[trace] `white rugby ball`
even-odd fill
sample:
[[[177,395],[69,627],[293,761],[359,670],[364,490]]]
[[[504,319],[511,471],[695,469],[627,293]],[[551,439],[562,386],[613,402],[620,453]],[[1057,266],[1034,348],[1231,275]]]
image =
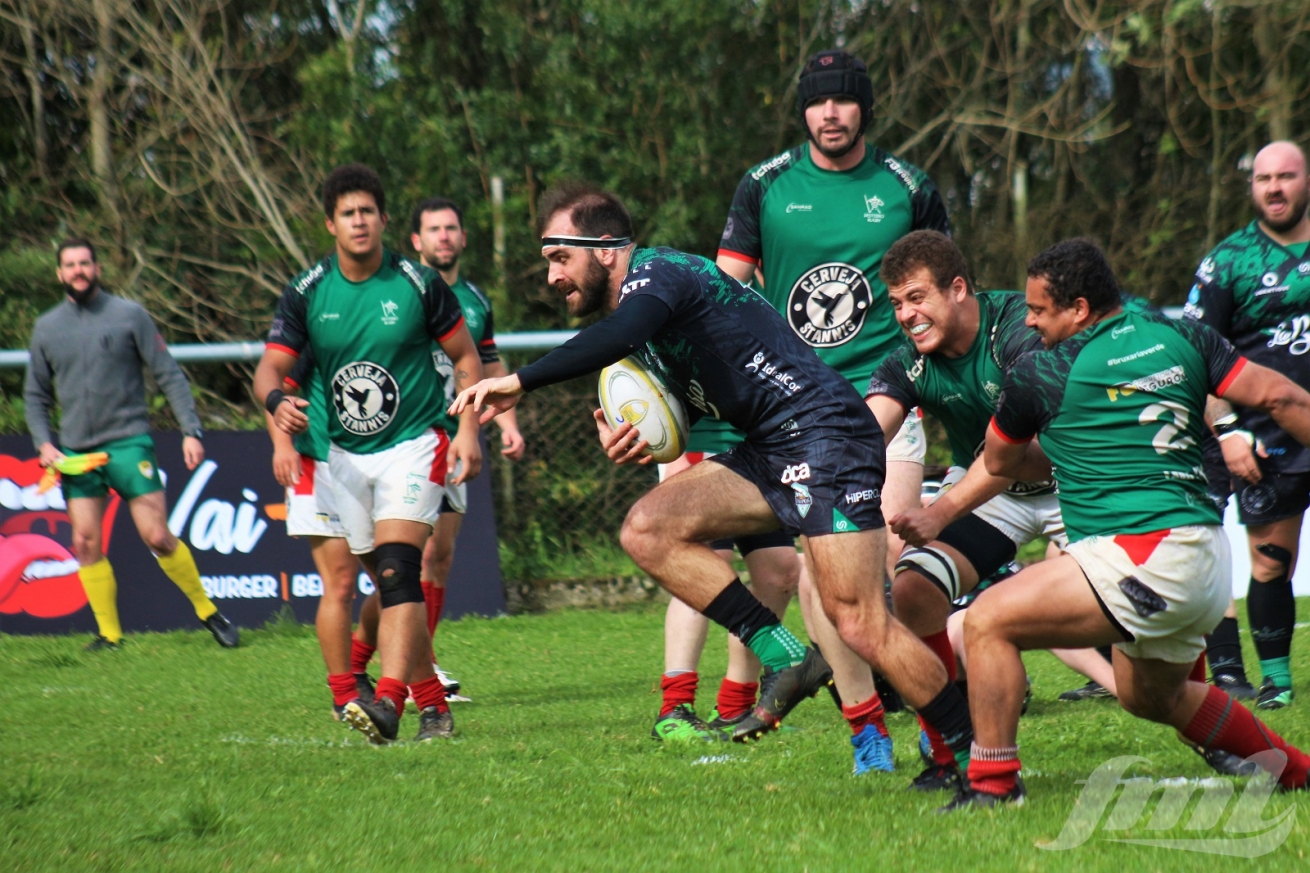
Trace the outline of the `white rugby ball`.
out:
[[[652,456],[657,463],[672,462],[685,451],[688,437],[688,419],[682,402],[667,386],[662,378],[635,356],[629,356],[601,371],[598,390],[600,405],[611,429],[629,421],[638,431],[641,438],[650,444],[642,453]]]

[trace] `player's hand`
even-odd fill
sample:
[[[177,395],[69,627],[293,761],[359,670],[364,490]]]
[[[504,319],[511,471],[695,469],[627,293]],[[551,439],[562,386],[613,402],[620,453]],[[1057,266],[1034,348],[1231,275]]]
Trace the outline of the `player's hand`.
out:
[[[909,545],[921,547],[937,539],[945,525],[931,505],[927,507],[910,509],[890,520],[889,525],[890,529]]]
[[[502,455],[513,461],[521,459],[525,452],[525,441],[520,431],[516,428],[502,427],[501,432]]]
[[[460,485],[475,478],[480,472],[482,464],[482,454],[478,429],[471,426],[462,428],[451,441],[447,454],[448,467],[459,472],[450,480],[454,485]]]
[[[182,447],[185,465],[189,471],[193,471],[203,462],[205,455],[203,444],[201,440],[191,436],[184,436],[182,443]]]
[[[273,458],[273,472],[278,483],[285,487],[292,487],[299,483],[301,467],[300,455],[292,448],[283,447],[274,449]]]
[[[1257,441],[1253,444],[1247,441],[1244,432],[1234,432],[1219,442],[1227,468],[1233,476],[1250,484],[1261,482],[1262,476],[1256,456],[1267,458],[1267,454],[1262,443]]]
[[[651,456],[641,454],[649,445],[647,441],[641,439],[638,430],[629,422],[625,422],[615,429],[610,428],[602,409],[596,409],[594,414],[601,443],[609,458],[620,465],[634,461],[639,464],[648,464],[654,460]]]
[[[292,435],[304,432],[309,427],[309,421],[307,416],[302,410],[309,405],[309,401],[303,398],[287,396],[277,407],[273,416],[275,424],[284,432]]]
[[[486,424],[497,415],[513,408],[519,401],[524,393],[516,373],[508,376],[483,380],[459,393],[447,411],[455,417],[471,406],[479,414],[479,424]]]
[[[47,442],[40,447],[39,452],[39,462],[42,467],[49,467],[58,462],[64,458],[64,454],[51,443]]]

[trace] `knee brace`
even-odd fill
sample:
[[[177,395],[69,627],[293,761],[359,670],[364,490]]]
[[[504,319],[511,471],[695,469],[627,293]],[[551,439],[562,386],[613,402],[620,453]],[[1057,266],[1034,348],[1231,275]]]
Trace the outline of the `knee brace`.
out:
[[[1263,584],[1276,584],[1286,582],[1290,575],[1290,570],[1294,559],[1291,551],[1271,543],[1261,543],[1256,546],[1255,550],[1270,560],[1281,564],[1281,569],[1276,577]]]
[[[895,570],[898,574],[906,570],[911,570],[924,576],[940,589],[950,602],[956,600],[960,595],[959,574],[954,560],[943,551],[929,547],[912,547],[905,550],[896,564]]]
[[[417,547],[402,543],[385,543],[377,546],[373,552],[381,607],[386,608],[405,603],[425,603],[421,583],[421,569],[422,551]]]

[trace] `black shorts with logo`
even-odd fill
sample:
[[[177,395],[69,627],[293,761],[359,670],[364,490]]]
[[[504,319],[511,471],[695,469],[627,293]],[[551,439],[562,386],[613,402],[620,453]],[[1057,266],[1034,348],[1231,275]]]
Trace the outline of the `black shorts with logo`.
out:
[[[1310,472],[1278,473],[1269,470],[1262,464],[1262,480],[1254,485],[1237,481],[1236,495],[1239,522],[1247,526],[1258,526],[1303,514],[1310,505]]]
[[[849,427],[816,428],[789,439],[770,440],[768,444],[747,440],[728,451],[705,460],[723,465],[757,486],[777,517],[784,531],[794,535],[817,536],[882,528],[884,524],[881,508],[881,492],[885,479],[885,444],[880,430],[870,414],[868,421],[852,421]]]

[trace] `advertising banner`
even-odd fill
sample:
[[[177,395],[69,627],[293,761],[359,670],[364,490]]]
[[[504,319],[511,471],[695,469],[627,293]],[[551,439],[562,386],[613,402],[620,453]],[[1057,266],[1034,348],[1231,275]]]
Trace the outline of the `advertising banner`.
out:
[[[165,479],[171,531],[190,546],[207,592],[223,614],[240,627],[258,627],[287,604],[301,621],[312,622],[322,587],[306,542],[286,537],[284,492],[272,476],[270,442],[263,432],[209,433],[205,439],[206,460],[194,471],[186,471],[181,454],[181,436],[175,432],[155,432],[154,437],[159,465]],[[61,489],[37,493],[42,472],[27,436],[0,437],[0,632],[16,634],[95,632],[95,622],[81,586],[71,548],[71,530]],[[117,579],[120,617],[126,631],[163,630],[200,627],[187,599],[166,577],[136,531],[128,506],[111,491],[101,534]],[[485,470],[469,487],[469,509],[459,536],[443,614],[446,619],[468,614],[495,615],[505,610],[489,474]],[[374,585],[362,571],[357,582],[356,609]]]

